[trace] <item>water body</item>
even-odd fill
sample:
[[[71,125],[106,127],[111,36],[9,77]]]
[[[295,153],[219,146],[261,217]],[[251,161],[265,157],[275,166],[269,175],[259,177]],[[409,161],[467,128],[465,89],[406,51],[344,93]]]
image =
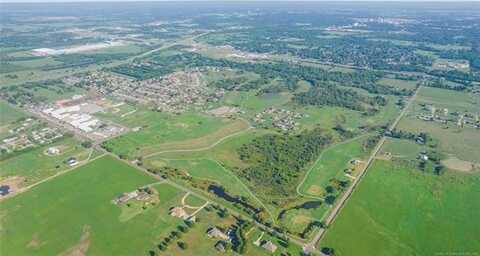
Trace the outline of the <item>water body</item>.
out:
[[[242,206],[251,210],[255,213],[261,212],[260,211],[260,210],[247,203],[242,200],[237,196],[234,197],[228,194],[223,187],[215,185],[210,185],[207,190],[213,193],[217,196],[222,198],[229,202],[236,203],[242,205]]]

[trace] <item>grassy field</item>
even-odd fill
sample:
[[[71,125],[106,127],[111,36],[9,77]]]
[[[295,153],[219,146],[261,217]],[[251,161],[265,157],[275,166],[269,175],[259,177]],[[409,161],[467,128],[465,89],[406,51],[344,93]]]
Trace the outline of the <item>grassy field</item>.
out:
[[[396,99],[395,97],[387,97],[389,103],[373,116],[363,116],[360,112],[349,110],[344,108],[325,106],[320,108],[316,107],[306,107],[297,109],[296,111],[306,114],[307,116],[298,121],[302,128],[312,128],[318,125],[324,128],[333,128],[338,123],[339,123],[346,128],[356,131],[359,126],[374,126],[387,124],[395,119],[399,112],[399,108],[395,105]]]
[[[379,155],[386,154],[390,154],[393,159],[399,158],[400,159],[416,159],[421,151],[426,149],[426,147],[412,141],[392,138],[388,138],[380,151]]]
[[[409,81],[397,79],[387,78],[381,78],[377,83],[381,85],[384,85],[394,87],[401,89],[415,89],[416,85],[417,85],[417,81]]]
[[[330,179],[337,177],[345,180],[344,169],[350,166],[349,161],[353,159],[363,159],[367,153],[363,151],[362,144],[366,137],[362,137],[345,143],[332,146],[324,151],[321,156],[307,176],[304,183],[300,186],[299,191],[303,194],[314,196],[323,196],[325,193],[325,188],[329,183]]]
[[[2,220],[0,255],[56,255],[60,254],[73,255],[83,255],[87,253],[91,255],[144,255],[169,228],[178,224],[181,219],[170,217],[167,213],[169,207],[179,204],[183,193],[166,184],[155,185],[154,189],[158,192],[159,203],[128,220],[123,222],[119,219],[122,212],[121,208],[110,201],[124,192],[129,192],[140,187],[157,181],[110,157],[103,157],[91,163],[48,182],[38,186],[25,193],[1,202]]]
[[[358,189],[353,195],[334,223],[330,227],[320,245],[334,248],[337,255],[433,255],[461,253],[474,254],[480,252],[480,224],[478,220],[480,188],[478,184],[480,180],[480,175],[460,175],[453,173],[447,173],[442,177],[426,174],[397,165],[387,161],[377,160],[371,168]],[[356,232],[352,230],[362,230],[361,238]]]
[[[19,186],[26,186],[41,180],[57,173],[60,171],[70,168],[64,161],[71,157],[75,157],[79,161],[87,159],[90,153],[91,149],[87,149],[81,146],[79,142],[72,137],[68,137],[52,144],[23,152],[4,160],[0,161],[0,179],[4,179],[13,176],[21,177],[23,181]],[[50,155],[46,154],[46,150],[50,147],[56,147],[60,149],[60,155]],[[94,153],[91,157],[95,157]]]
[[[464,92],[443,89],[426,87],[421,87],[421,89],[419,90],[416,102],[420,103],[431,104],[435,105],[437,108],[442,107],[449,108],[450,112],[455,111],[471,111],[475,113],[480,112],[480,98],[476,95]]]
[[[233,136],[247,130],[250,126],[247,122],[241,119],[235,119],[237,120],[228,121],[222,120],[225,124],[217,129],[203,136],[187,140],[180,141],[168,143],[164,143],[157,145],[153,145],[142,149],[140,153],[142,155],[146,155],[157,152],[167,150],[181,150],[200,149],[208,147],[212,145],[229,136]]]
[[[168,166],[180,169],[181,170],[186,170],[192,177],[202,179],[213,181],[218,183],[222,185],[227,188],[229,192],[233,193],[236,195],[241,195],[246,197],[250,197],[250,196],[246,187],[242,186],[238,179],[232,172],[228,170],[223,168],[218,163],[213,160],[207,159],[176,160],[169,160],[153,158],[143,164],[147,167],[155,167]]]
[[[156,159],[171,159],[184,160],[207,159],[214,159],[219,161],[232,169],[237,168],[246,167],[246,163],[240,160],[237,151],[238,148],[242,145],[249,142],[255,138],[272,132],[266,130],[252,129],[236,136],[227,138],[213,147],[205,150],[180,151],[166,152],[147,158],[153,161]]]
[[[201,114],[187,113],[179,115],[172,115],[145,110],[139,110],[139,111],[124,118],[122,123],[132,127],[140,127],[140,131],[133,131],[129,133],[111,140],[105,145],[118,155],[125,155],[131,158],[140,155],[145,155],[168,148],[175,149],[179,149],[183,147],[194,148],[206,146],[231,132],[236,132],[245,128],[246,124],[241,121],[235,121],[208,116]]]
[[[223,104],[233,106],[237,106],[241,108],[241,110],[246,112],[246,117],[253,117],[257,113],[262,111],[266,108],[271,107],[279,107],[289,102],[292,94],[286,93],[278,93],[258,95],[256,91],[250,91],[246,92],[242,91],[230,91],[226,93],[226,94],[222,102]]]
[[[462,129],[458,128],[454,122],[447,125],[443,125],[437,122],[425,122],[417,118],[416,115],[422,112],[422,107],[418,104],[433,104],[437,109],[448,108],[450,113],[456,111],[460,112],[467,111],[471,113],[480,113],[480,99],[472,95],[463,92],[459,92],[435,88],[426,88],[422,87],[415,103],[411,105],[406,117],[398,124],[398,129],[415,132],[426,132],[436,141],[438,141],[438,148],[443,152],[463,160],[475,162],[479,163],[480,148],[477,146],[480,145],[480,137],[477,129],[466,127]]]
[[[20,118],[27,117],[28,115],[22,111],[15,108],[3,101],[0,101],[0,132],[3,132],[3,126],[7,125],[20,119]]]

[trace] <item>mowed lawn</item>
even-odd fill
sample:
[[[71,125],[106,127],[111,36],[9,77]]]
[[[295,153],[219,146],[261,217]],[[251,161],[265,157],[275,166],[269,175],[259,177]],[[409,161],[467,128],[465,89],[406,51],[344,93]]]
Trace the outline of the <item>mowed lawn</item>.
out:
[[[51,180],[15,197],[0,202],[1,221],[0,238],[0,255],[56,255],[64,253],[72,255],[81,255],[85,252],[90,255],[145,255],[148,251],[167,230],[179,223],[179,219],[167,215],[169,207],[179,203],[182,193],[167,184],[154,185],[159,194],[159,203],[123,223],[119,219],[121,208],[110,201],[122,193],[132,191],[139,187],[156,182],[156,180],[109,156],[105,156],[75,170]]]
[[[400,256],[415,255],[428,255],[463,254],[474,255],[480,253],[480,196],[480,175],[476,174],[466,175],[448,172],[440,177],[423,173],[400,166],[388,161],[376,160],[360,185],[338,217],[328,230],[320,245],[334,248],[337,255],[373,256],[378,255]]]

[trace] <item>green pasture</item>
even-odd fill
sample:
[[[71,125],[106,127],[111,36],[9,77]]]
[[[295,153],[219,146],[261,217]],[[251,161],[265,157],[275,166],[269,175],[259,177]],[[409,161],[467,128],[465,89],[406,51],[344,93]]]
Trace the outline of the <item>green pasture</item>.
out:
[[[389,153],[393,159],[402,159],[409,160],[416,159],[421,151],[425,150],[425,147],[418,144],[413,141],[409,140],[392,138],[388,138],[385,142],[380,151],[379,155]]]
[[[187,171],[189,175],[195,178],[213,181],[225,187],[227,191],[236,195],[242,195],[240,196],[250,197],[249,190],[240,183],[238,178],[229,170],[224,168],[217,162],[215,160],[207,159],[175,160],[160,159],[156,158],[150,158],[144,165],[148,167],[156,167],[167,166],[176,168]]]
[[[382,85],[394,87],[401,89],[407,89],[411,90],[415,89],[417,85],[417,81],[410,81],[397,79],[389,78],[381,78],[377,83],[377,84]]]
[[[417,97],[416,102],[428,104],[436,106],[437,109],[444,108],[448,108],[449,112],[458,111],[470,111],[474,113],[480,113],[480,96],[465,92],[449,90],[437,88],[427,87],[421,87]],[[414,107],[416,105],[411,105]],[[411,109],[414,111],[416,109]]]
[[[4,132],[3,130],[4,126],[5,126],[16,121],[20,119],[28,116],[26,113],[16,108],[11,106],[7,103],[3,101],[0,101],[0,133]]]
[[[304,181],[299,188],[299,191],[303,194],[311,196],[317,196],[321,197],[325,195],[325,188],[329,183],[332,178],[337,177],[343,180],[348,178],[344,175],[344,171],[349,165],[350,160],[364,158],[368,152],[365,152],[362,147],[362,143],[368,138],[364,136],[338,144],[324,150],[315,164],[311,168]]]
[[[204,140],[200,140],[193,144],[184,144],[194,148],[204,146],[208,146],[208,143],[237,128],[244,128],[244,122],[233,121],[195,113],[186,113],[179,115],[173,115],[146,110],[142,110],[124,118],[122,123],[132,127],[140,127],[140,131],[132,131],[126,134],[106,142],[105,145],[115,153],[119,155],[125,155],[131,158],[140,155],[144,156],[157,151],[166,149],[163,144],[168,143],[183,141],[205,137]],[[179,145],[170,145],[173,149],[177,149]],[[227,127],[225,131],[221,129]]]
[[[442,176],[426,174],[387,161],[377,160],[373,165],[362,182],[328,230],[325,237],[320,243],[320,247],[331,247],[335,249],[335,255],[403,255],[437,255],[450,252],[461,252],[476,253],[480,251],[480,222],[478,216],[480,205],[478,198],[480,194],[480,175],[461,175],[448,172]],[[360,234],[353,230],[362,230]]]
[[[150,247],[172,227],[180,223],[180,219],[172,217],[167,214],[169,207],[177,205],[182,194],[171,186],[165,184],[155,185],[159,198],[159,203],[125,222],[119,220],[122,211],[120,207],[111,203],[113,199],[122,193],[132,191],[142,186],[157,182],[151,178],[111,157],[103,157],[95,161],[43,184],[39,185],[24,193],[1,202],[2,220],[0,255],[56,255],[66,253],[100,255],[145,255]]]

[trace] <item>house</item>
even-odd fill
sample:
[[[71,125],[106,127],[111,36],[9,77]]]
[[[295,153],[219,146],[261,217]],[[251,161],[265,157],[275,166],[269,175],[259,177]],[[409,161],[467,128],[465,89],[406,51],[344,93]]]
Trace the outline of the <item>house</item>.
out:
[[[221,240],[217,241],[214,247],[220,252],[225,252],[226,248],[226,242],[224,240]]]
[[[174,207],[170,209],[170,213],[169,213],[171,216],[181,218],[185,220],[189,220],[190,217],[188,213],[181,207]]]
[[[127,193],[124,193],[115,199],[114,198],[114,203],[117,204],[122,204],[127,202],[132,199],[137,197],[139,194],[137,190],[135,190],[135,191]]]
[[[10,187],[11,186],[5,185],[1,185],[0,188],[0,196],[4,196],[10,193],[11,192]]]
[[[224,233],[219,229],[216,227],[212,227],[208,229],[207,230],[207,234],[209,238],[218,238],[224,240],[229,240],[230,238]]]
[[[47,153],[50,155],[57,155],[61,152],[60,151],[57,147],[50,147],[47,149]]]
[[[277,249],[277,246],[273,243],[271,241],[267,241],[265,240],[261,243],[261,247],[270,252],[270,253],[274,253]]]
[[[76,158],[72,157],[68,159],[67,159],[66,163],[70,166],[74,166],[78,164],[78,160],[77,162]]]

